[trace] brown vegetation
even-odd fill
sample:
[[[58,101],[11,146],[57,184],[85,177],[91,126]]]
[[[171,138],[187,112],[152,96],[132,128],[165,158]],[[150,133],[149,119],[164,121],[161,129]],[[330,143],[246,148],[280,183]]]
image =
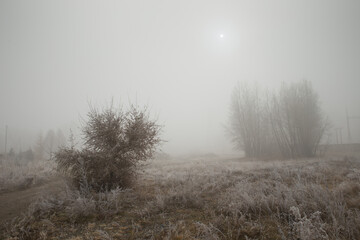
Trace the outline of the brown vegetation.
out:
[[[99,111],[92,107],[88,115],[88,120],[83,130],[84,146],[80,151],[73,146],[63,148],[55,154],[55,159],[58,164],[59,170],[63,172],[73,179],[76,186],[97,191],[104,190],[110,190],[119,187],[129,187],[131,184],[136,173],[139,163],[146,161],[153,156],[155,148],[160,142],[159,136],[160,126],[153,121],[149,120],[146,110],[140,110],[133,106],[127,112],[117,111],[112,107]]]
[[[102,193],[88,193],[70,189],[58,195],[42,199],[32,205],[27,215],[14,221],[7,229],[6,236],[13,239],[291,239],[360,239],[360,206],[357,202],[360,196],[360,163],[358,159],[327,159],[299,159],[295,161],[274,161],[268,162],[233,159],[209,159],[175,162],[155,161],[146,167],[145,171],[132,190],[115,190]]]

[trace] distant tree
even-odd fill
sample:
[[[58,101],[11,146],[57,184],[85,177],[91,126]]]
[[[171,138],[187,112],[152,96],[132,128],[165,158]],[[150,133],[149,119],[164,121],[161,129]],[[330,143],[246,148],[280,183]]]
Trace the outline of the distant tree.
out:
[[[273,96],[269,106],[269,114],[273,133],[283,155],[289,157],[310,157],[315,156],[320,142],[329,125],[320,107],[318,96],[312,87],[311,83],[305,80],[299,82],[290,84],[288,85],[284,84],[278,93]]]
[[[13,148],[11,148],[7,156],[8,159],[14,160],[16,156],[16,154]]]
[[[33,161],[34,159],[34,154],[31,148],[27,149],[29,150],[23,151],[19,151],[19,153],[16,158],[18,161],[22,162],[26,162]]]
[[[160,143],[159,132],[161,127],[149,119],[146,109],[140,110],[133,106],[126,112],[120,110],[116,111],[112,106],[100,111],[92,107],[88,115],[88,119],[83,128],[84,148],[79,150],[75,149],[73,145],[69,147],[65,147],[56,152],[55,159],[58,164],[59,170],[69,175],[78,187],[84,186],[89,187],[98,191],[118,187],[127,187],[131,185],[133,179],[136,175],[137,169],[140,163],[145,161],[153,156],[156,146]]]
[[[58,129],[56,133],[56,150],[62,147],[66,144],[66,138],[61,129]]]
[[[39,133],[39,134],[36,141],[34,148],[34,159],[39,161],[44,160],[44,155],[45,151],[44,140],[42,133]]]
[[[69,131],[69,135],[68,142],[69,143],[71,148],[74,148],[75,146],[75,137],[73,132],[71,128]]]
[[[263,157],[281,154],[284,157],[313,157],[317,152],[318,147],[329,125],[320,107],[318,96],[312,87],[310,82],[304,80],[290,84],[283,84],[280,90],[272,94],[261,94],[257,86],[250,88],[245,84],[239,84],[234,90],[231,103],[230,130],[233,140],[237,146],[245,151],[246,156],[253,157]]]
[[[53,159],[53,156],[56,149],[56,137],[55,133],[51,128],[47,133],[44,142],[45,152],[50,160]]]
[[[230,112],[231,112],[230,119],[230,133],[237,147],[245,151],[246,156],[251,157],[259,157],[263,155],[268,141],[268,123],[265,115],[266,113],[264,106],[263,99],[260,95],[259,88],[255,85],[251,87],[244,83],[239,83],[235,88],[232,94]]]
[[[34,154],[31,148],[30,147],[27,151],[23,152],[24,158],[29,161],[33,161],[34,159]]]

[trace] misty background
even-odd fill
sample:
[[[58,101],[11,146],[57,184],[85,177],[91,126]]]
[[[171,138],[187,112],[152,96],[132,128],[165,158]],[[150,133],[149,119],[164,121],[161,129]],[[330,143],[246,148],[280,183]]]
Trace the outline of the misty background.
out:
[[[360,27],[360,0],[334,1],[327,0],[311,1],[189,1],[33,1],[1,0],[0,7],[0,152],[4,152],[5,126],[8,125],[8,150],[13,147],[16,151],[33,147],[40,131],[44,136],[49,129],[61,129],[67,137],[70,128],[78,135],[81,119],[85,119],[90,104],[101,107],[113,101],[126,107],[131,102],[142,106],[147,105],[152,115],[164,126],[162,136],[165,141],[161,149],[172,154],[211,152],[221,154],[233,152],[233,148],[224,126],[228,125],[230,96],[237,81],[255,82],[262,88],[278,88],[282,82],[292,82],[304,79],[311,81],[319,96],[325,114],[329,116],[333,128],[342,128],[342,142],[360,142],[360,118],[350,118],[351,140],[347,137],[346,108],[350,116],[360,117]],[[335,132],[331,129],[329,139],[332,144],[336,142]]]

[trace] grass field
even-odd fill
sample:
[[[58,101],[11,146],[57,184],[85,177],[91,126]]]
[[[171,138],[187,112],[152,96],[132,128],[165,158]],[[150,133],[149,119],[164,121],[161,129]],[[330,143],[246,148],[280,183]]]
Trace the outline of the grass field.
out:
[[[44,183],[52,179],[56,174],[57,176],[56,167],[54,161],[46,161],[48,160],[40,161],[32,161],[25,163],[21,163],[15,162],[8,160],[0,160],[0,193],[20,190],[24,189]]]
[[[133,188],[125,190],[119,189],[104,193],[94,193],[86,189],[79,191],[73,189],[64,183],[56,193],[48,194],[31,203],[26,213],[3,225],[3,238],[8,239],[360,239],[360,158],[355,154],[350,156],[338,155],[309,159],[263,161],[245,158],[208,156],[178,159],[160,160],[153,160],[142,169],[139,179]]]

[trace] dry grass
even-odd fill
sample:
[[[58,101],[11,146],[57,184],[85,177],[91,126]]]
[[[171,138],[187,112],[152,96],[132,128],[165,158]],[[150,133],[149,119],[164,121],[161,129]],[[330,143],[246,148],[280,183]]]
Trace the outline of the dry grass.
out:
[[[55,166],[56,166],[54,162],[45,160],[43,161],[34,161],[19,163],[14,161],[8,160],[0,160],[0,192],[12,191],[15,190],[24,189],[47,181],[56,174]]]
[[[117,190],[104,193],[91,193],[85,189],[78,191],[69,189],[60,195],[42,199],[32,205],[28,213],[23,217],[16,219],[5,234],[8,239],[360,239],[360,162],[357,158],[337,159],[307,159],[265,162],[246,159],[211,159],[199,158],[195,159],[170,160],[166,162],[155,160],[145,168],[136,186],[131,190]]]

